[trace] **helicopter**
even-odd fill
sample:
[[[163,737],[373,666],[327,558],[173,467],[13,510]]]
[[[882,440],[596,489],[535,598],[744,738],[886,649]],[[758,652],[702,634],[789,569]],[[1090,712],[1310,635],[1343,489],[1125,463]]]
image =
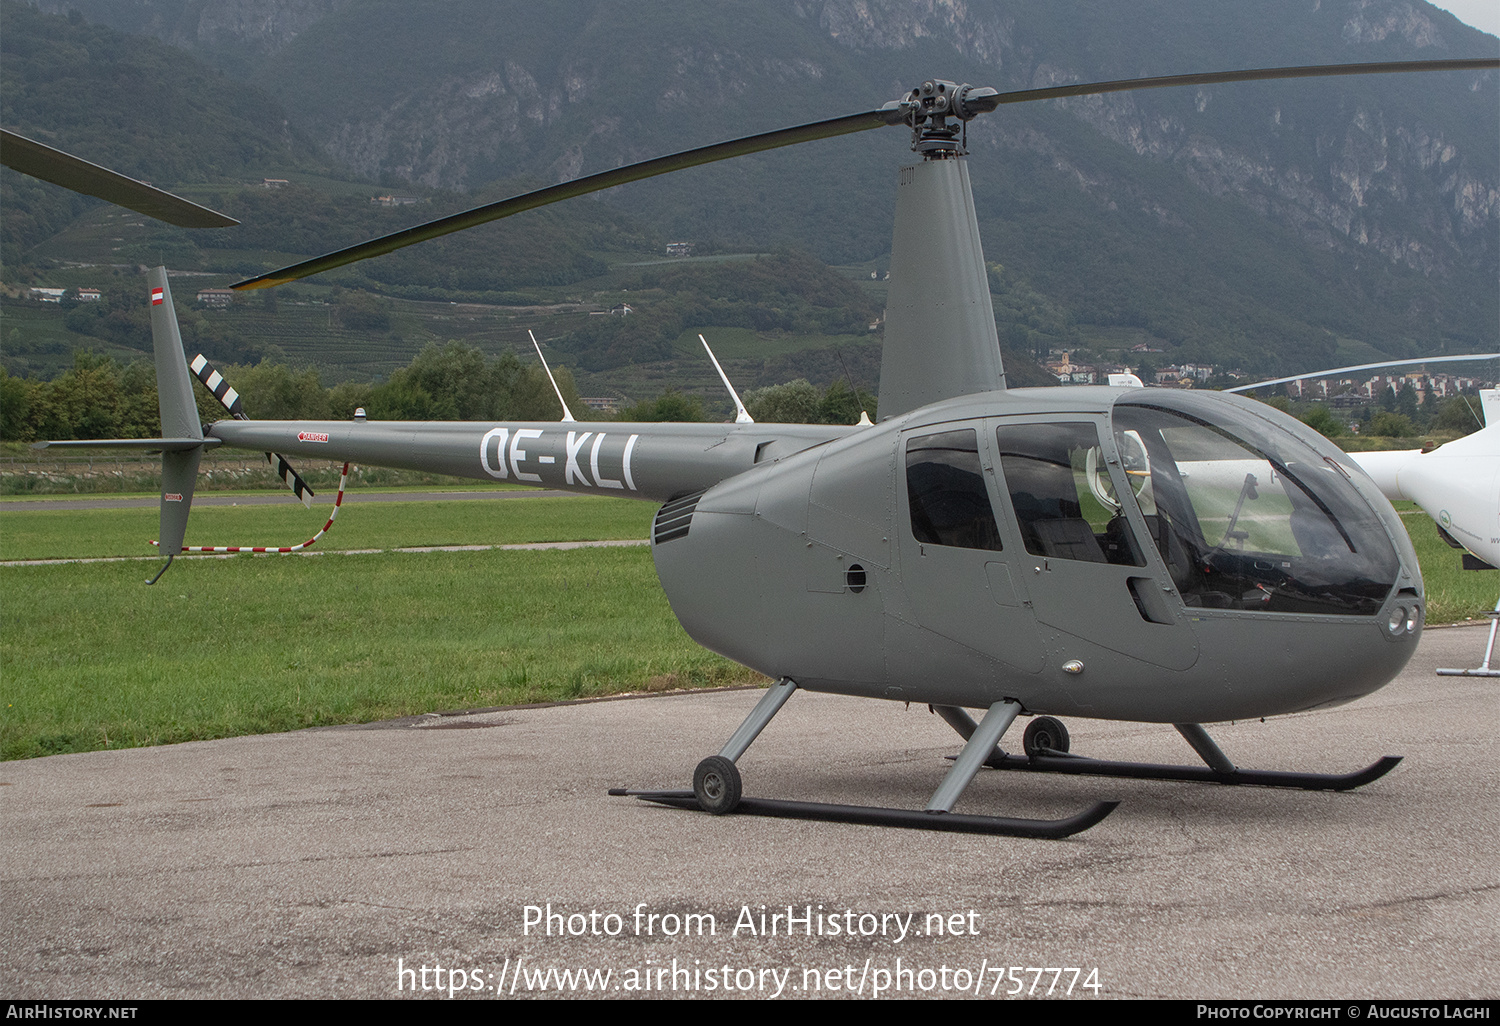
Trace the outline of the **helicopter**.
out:
[[[1452,548],[1461,551],[1464,570],[1491,570],[1500,565],[1500,389],[1480,390],[1482,417],[1477,431],[1431,450],[1357,451],[1349,453],[1390,501],[1413,501],[1430,517],[1439,536]],[[1500,354],[1485,353],[1351,366],[1258,382],[1225,390],[1231,392],[1250,392],[1267,386],[1364,371],[1429,363],[1465,362],[1500,358]],[[1500,670],[1491,667],[1495,643],[1500,632],[1500,600],[1490,614],[1491,626],[1483,660],[1477,669],[1437,668],[1438,676],[1498,677]]]
[[[1004,91],[932,78],[881,108],[672,154],[485,205],[235,284],[234,289],[266,288],[559,200],[738,155],[882,127],[909,128],[915,161],[900,167],[877,423],[849,425],[520,422],[478,423],[226,420],[200,425],[164,267],[148,274],[163,438],[104,443],[162,452],[161,575],[182,548],[201,453],[217,446],[427,471],[660,503],[649,537],[654,564],[673,611],[693,640],[775,680],[720,751],[697,764],[691,790],[610,792],[720,815],[732,812],[1031,837],[1065,837],[1097,825],[1118,803],[1101,801],[1070,817],[1043,820],[953,813],[955,804],[981,768],[1346,791],[1378,779],[1400,761],[1391,755],[1346,775],[1241,769],[1219,748],[1202,724],[1303,711],[1352,701],[1390,682],[1415,652],[1427,598],[1413,547],[1392,506],[1353,460],[1297,420],[1239,395],[1118,387],[1007,389],[965,158],[967,122],[1005,104],[1136,89],[1369,73],[1495,70],[1498,59],[1261,69]],[[922,811],[749,798],[737,762],[798,689],[930,705],[965,741],[943,781]],[[1172,723],[1204,765],[1147,765],[1074,755],[1062,716]],[[1019,756],[998,744],[1018,717],[1030,717]],[[200,358],[193,366],[227,406],[232,391]]]

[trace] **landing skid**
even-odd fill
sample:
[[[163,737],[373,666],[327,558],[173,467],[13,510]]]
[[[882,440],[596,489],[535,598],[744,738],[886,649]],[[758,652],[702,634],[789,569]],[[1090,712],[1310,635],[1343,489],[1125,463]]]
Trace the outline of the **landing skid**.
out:
[[[1148,779],[1196,781],[1229,785],[1254,785],[1312,790],[1345,791],[1365,785],[1383,776],[1401,761],[1401,757],[1385,756],[1362,770],[1346,774],[1326,774],[1279,771],[1234,769],[1224,774],[1207,767],[1110,761],[1069,755],[1051,755],[1023,756],[1000,754],[986,761],[986,765],[995,769]]]
[[[630,796],[669,807],[697,809],[719,816],[733,812],[766,817],[829,821],[928,830],[1051,839],[1065,838],[1094,826],[1112,812],[1119,802],[1101,801],[1076,816],[1055,820],[1026,819],[955,814],[950,811],[986,760],[997,751],[998,742],[1020,711],[1019,703],[1004,700],[990,707],[979,724],[960,712],[969,727],[966,744],[924,811],[877,807],[750,798],[743,797],[737,761],[798,687],[792,679],[784,678],[770,687],[718,755],[706,758],[696,767],[693,790],[647,791],[618,788],[609,790],[612,796]]]
[[[1346,774],[1328,774],[1242,769],[1234,765],[1199,723],[1173,724],[1207,765],[1195,766],[1108,761],[1069,754],[1067,729],[1050,717],[1038,717],[1025,733],[1025,756],[1010,755],[996,746],[983,763],[994,769],[1147,779],[1195,781],[1231,785],[1251,785],[1316,790],[1344,791],[1360,787],[1384,776],[1402,760],[1397,756],[1385,756],[1362,770]],[[965,710],[935,705],[932,709],[970,743],[979,727]]]
[[[733,808],[734,814],[836,822],[937,831],[1048,839],[1061,839],[1086,830],[1100,822],[1114,810],[1118,802],[1103,800],[1081,813],[1064,819],[1046,820],[928,812],[894,808],[750,798],[744,797]],[[702,807],[692,790],[646,791],[610,789],[612,796],[630,796],[669,807],[696,810]]]
[[[1491,668],[1491,661],[1497,637],[1497,629],[1500,629],[1500,602],[1497,602],[1496,609],[1486,614],[1491,619],[1491,623],[1487,645],[1482,663],[1478,668],[1471,669],[1453,668],[1438,668],[1436,672],[1441,676],[1482,677],[1500,677],[1500,668]]]

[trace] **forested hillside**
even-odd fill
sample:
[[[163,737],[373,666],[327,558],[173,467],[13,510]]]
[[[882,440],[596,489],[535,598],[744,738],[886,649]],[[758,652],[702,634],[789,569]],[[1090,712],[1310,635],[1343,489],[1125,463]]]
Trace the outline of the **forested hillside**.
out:
[[[120,257],[143,261],[149,253],[228,273],[274,266],[276,257],[321,251],[489,198],[718,139],[875,107],[932,75],[1005,88],[1235,67],[1495,55],[1500,44],[1419,0],[1257,0],[1209,7],[1196,0],[1056,5],[987,0],[958,4],[896,0],[623,1],[242,0],[227,6],[171,0],[42,0],[42,7],[158,36],[220,69],[202,81],[259,89],[285,110],[283,136],[248,133],[251,155],[285,144],[287,156],[370,176],[376,191],[412,191],[423,203],[387,209],[369,205],[371,187],[340,190],[304,171],[306,191],[222,194],[223,207],[254,226],[202,240],[159,231],[123,245]],[[1197,360],[1268,375],[1370,358],[1492,349],[1500,316],[1500,75],[1488,72],[1303,81],[1157,91],[1007,108],[970,126],[971,169],[1001,336],[1014,351],[1160,349],[1157,363]],[[642,252],[681,238],[705,253],[803,250],[817,259],[881,273],[887,267],[895,168],[911,157],[900,129],[794,147],[634,185],[338,272],[331,281],[412,298],[522,301],[517,291],[597,280],[614,253]],[[580,358],[600,367],[662,351],[674,321],[664,309],[659,324],[594,324],[571,342]],[[69,209],[26,208],[27,230],[43,236],[68,217]],[[72,19],[58,37],[63,48],[86,48],[101,28]],[[683,298],[684,330],[725,308]],[[31,17],[5,6],[7,48]],[[74,103],[129,106],[130,88]],[[10,59],[5,74],[45,75]],[[231,162],[199,168],[205,182]],[[80,75],[79,95],[100,83]]]
[[[165,261],[177,270],[211,270],[238,277],[264,269],[268,259],[313,255],[538,185],[536,180],[497,182],[473,195],[419,189],[412,204],[391,207],[371,202],[372,197],[398,190],[376,182],[362,183],[297,129],[277,100],[255,86],[240,83],[172,46],[85,22],[81,14],[53,17],[11,0],[0,3],[0,119],[6,127],[156,185],[182,192],[242,220],[239,227],[213,231],[181,229],[139,217],[111,224],[97,217],[57,245],[36,250],[100,203],[5,169],[0,172],[0,262],[9,278],[48,258],[146,264]],[[343,273],[334,281],[417,298],[501,298],[508,289],[595,277],[607,268],[594,253],[656,245],[656,235],[601,203],[538,212],[513,225],[499,225]],[[261,186],[267,177],[293,179],[276,190]]]

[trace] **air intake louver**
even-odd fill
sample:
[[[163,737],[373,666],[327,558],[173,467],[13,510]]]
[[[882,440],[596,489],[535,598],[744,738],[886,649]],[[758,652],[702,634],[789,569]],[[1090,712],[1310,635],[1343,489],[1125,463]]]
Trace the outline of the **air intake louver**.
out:
[[[692,518],[698,503],[704,493],[700,491],[669,502],[660,509],[655,518],[653,528],[653,540],[656,545],[684,537],[688,534]]]

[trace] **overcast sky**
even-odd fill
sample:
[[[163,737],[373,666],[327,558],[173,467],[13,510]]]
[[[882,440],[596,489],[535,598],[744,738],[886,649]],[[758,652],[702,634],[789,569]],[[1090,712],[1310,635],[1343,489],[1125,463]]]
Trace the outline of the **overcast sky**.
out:
[[[1433,0],[1435,5],[1450,12],[1462,21],[1493,35],[1500,35],[1500,4],[1493,0]]]

